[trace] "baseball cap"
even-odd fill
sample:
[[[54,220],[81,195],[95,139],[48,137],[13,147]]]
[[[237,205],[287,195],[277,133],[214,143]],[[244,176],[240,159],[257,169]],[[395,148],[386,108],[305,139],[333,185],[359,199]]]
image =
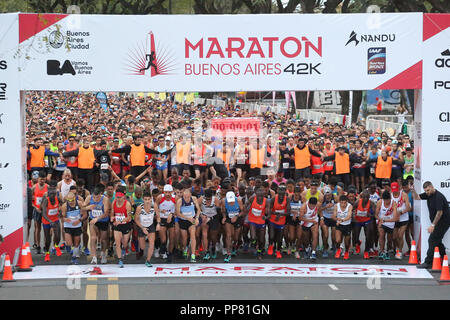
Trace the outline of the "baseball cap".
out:
[[[332,192],[331,193],[331,188],[330,188],[327,186],[323,189],[325,195],[326,194],[331,194]]]
[[[397,182],[393,182],[392,184],[391,182],[391,188],[392,192],[398,192],[399,190],[399,184]]]
[[[163,191],[166,192],[173,192],[173,188],[172,185],[168,184],[167,183],[164,187]]]
[[[229,191],[228,193],[227,191],[226,198],[227,202],[235,202],[235,193],[231,191]]]
[[[33,171],[32,174],[32,178],[36,178],[35,179],[39,178],[39,171]]]

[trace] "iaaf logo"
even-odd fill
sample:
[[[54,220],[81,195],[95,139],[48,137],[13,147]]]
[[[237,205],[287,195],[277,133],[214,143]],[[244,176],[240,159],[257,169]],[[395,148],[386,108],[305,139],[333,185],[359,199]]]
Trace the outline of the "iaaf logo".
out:
[[[439,68],[450,68],[450,49],[446,49],[445,51],[441,52],[441,56],[445,57],[447,58],[439,58],[435,60],[435,66]]]
[[[148,75],[152,77],[159,75],[168,75],[175,70],[175,66],[174,55],[168,47],[162,46],[159,42],[157,47],[155,44],[155,34],[151,31],[149,31],[147,40],[143,43],[139,44],[133,49],[129,51],[126,60],[126,70],[128,75]]]
[[[394,42],[395,40],[395,34],[365,34],[361,35],[358,37],[357,33],[354,31],[352,31],[349,36],[349,39],[345,45],[346,47],[349,43],[354,42],[356,47],[360,42]]]

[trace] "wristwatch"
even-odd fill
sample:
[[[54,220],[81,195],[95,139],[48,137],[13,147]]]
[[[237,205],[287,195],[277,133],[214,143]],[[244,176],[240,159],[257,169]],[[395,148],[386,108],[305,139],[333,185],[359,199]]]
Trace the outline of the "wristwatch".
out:
[[[435,227],[435,224],[431,224],[432,227]]]

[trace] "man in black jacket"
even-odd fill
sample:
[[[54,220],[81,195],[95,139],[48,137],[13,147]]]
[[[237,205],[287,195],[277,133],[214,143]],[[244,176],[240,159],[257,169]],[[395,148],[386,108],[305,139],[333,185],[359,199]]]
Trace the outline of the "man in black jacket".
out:
[[[431,268],[434,254],[434,249],[437,245],[442,258],[446,254],[445,247],[442,241],[443,238],[450,226],[450,211],[446,197],[434,188],[431,182],[427,181],[423,184],[423,186],[425,192],[419,195],[416,192],[413,185],[410,186],[415,200],[427,200],[427,205],[429,212],[429,216],[432,223],[428,230],[430,234],[428,240],[428,251],[424,263],[417,267],[422,268]]]

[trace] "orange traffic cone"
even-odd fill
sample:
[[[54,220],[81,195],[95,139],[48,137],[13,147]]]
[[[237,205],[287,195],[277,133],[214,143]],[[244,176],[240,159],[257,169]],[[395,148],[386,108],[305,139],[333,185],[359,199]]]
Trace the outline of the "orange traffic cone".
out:
[[[440,257],[439,248],[436,246],[435,248],[433,262],[431,272],[433,272],[437,273],[437,272],[441,271],[442,267],[441,265],[441,261]]]
[[[414,239],[411,244],[411,250],[408,264],[418,264],[418,261],[416,247],[416,243]]]
[[[21,251],[20,264],[18,264],[18,270],[16,270],[20,272],[27,271],[32,271],[32,270],[27,253],[26,247],[27,246],[23,245]]]
[[[443,262],[441,275],[440,280],[440,282],[450,282],[450,275],[448,263],[448,258],[445,254]]]
[[[25,247],[26,245],[27,252],[27,256],[29,260],[30,264],[31,267],[35,267],[34,263],[33,263],[30,247],[29,242],[26,242]]]
[[[12,270],[11,264],[10,260],[9,255],[6,255],[4,268],[2,281],[5,282],[14,282]]]

